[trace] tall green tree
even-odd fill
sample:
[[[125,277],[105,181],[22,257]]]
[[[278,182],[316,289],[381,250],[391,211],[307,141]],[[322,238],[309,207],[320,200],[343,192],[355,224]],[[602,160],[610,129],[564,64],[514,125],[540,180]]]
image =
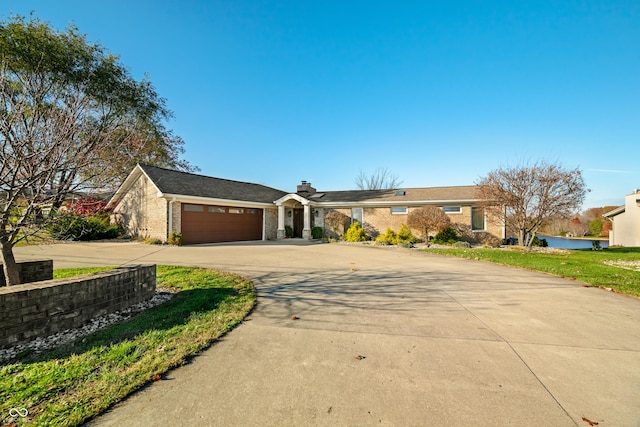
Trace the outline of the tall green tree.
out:
[[[182,149],[182,141],[165,128],[164,124],[171,114],[148,79],[135,80],[117,57],[98,44],[90,43],[74,26],[60,32],[38,19],[14,16],[0,23],[0,253],[7,284],[18,284],[20,280],[13,255],[13,246],[35,230],[46,225],[48,210],[57,210],[70,192],[112,189],[138,161],[159,165],[188,169],[189,165],[179,159]]]

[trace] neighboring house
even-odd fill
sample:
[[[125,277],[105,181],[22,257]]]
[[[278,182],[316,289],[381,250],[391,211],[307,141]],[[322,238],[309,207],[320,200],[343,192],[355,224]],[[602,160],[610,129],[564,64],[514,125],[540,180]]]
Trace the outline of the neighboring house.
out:
[[[628,246],[640,246],[640,192],[637,188],[633,193],[626,196],[624,205],[602,215],[612,222],[612,229],[609,233],[609,245]]]
[[[261,185],[216,178],[142,165],[137,165],[109,202],[114,209],[114,219],[122,225],[128,233],[135,236],[155,238],[165,241],[172,230],[181,232],[185,244],[256,240],[283,239],[289,226],[294,237],[310,239],[312,227],[328,228],[325,224],[325,215],[334,210],[344,213],[347,223],[358,220],[370,234],[384,233],[388,227],[397,232],[402,222],[406,224],[408,213],[413,209],[429,205],[442,207],[454,223],[462,224],[475,232],[487,232],[499,238],[504,238],[504,227],[488,220],[482,208],[476,206],[475,186],[424,188],[409,188],[397,190],[318,191],[303,180],[294,194]],[[345,230],[333,230],[339,233]]]

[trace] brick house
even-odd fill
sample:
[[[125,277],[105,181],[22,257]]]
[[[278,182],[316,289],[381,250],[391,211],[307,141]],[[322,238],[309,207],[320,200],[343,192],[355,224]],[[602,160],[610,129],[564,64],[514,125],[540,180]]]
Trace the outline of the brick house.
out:
[[[408,213],[413,209],[429,205],[441,207],[450,217],[453,223],[463,224],[472,232],[488,233],[499,238],[504,238],[504,227],[488,219],[475,196],[475,186],[465,186],[384,190],[318,191],[305,181],[298,185],[295,194],[257,184],[235,181],[142,165],[137,165],[108,203],[113,207],[113,219],[121,224],[130,235],[166,240],[172,230],[182,232],[184,244],[256,240],[271,240],[285,238],[287,229],[292,230],[292,237],[311,239],[311,229],[317,226],[329,231],[324,216],[334,210],[343,213],[349,222],[358,220],[372,236],[385,232],[388,227],[397,231],[402,223],[406,224]]]

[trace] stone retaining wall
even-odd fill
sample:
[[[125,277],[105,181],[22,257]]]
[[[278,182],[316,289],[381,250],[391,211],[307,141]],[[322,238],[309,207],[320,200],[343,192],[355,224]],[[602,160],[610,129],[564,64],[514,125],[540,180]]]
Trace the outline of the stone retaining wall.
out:
[[[112,270],[63,279],[49,280],[0,288],[0,348],[11,346],[21,342],[25,342],[40,336],[46,336],[66,329],[80,327],[94,317],[121,310],[151,298],[155,294],[156,282],[156,265],[124,267]]]
[[[28,283],[47,280],[51,280],[53,277],[53,260],[44,260],[42,261],[37,261],[17,262],[20,278],[22,283]],[[2,271],[3,265],[0,263],[0,287],[4,287],[6,283],[4,275]]]

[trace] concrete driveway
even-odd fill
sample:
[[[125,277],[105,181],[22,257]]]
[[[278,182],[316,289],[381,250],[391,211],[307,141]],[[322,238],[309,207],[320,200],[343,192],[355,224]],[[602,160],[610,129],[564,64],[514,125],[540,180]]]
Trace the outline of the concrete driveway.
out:
[[[234,271],[252,279],[258,290],[258,305],[246,321],[187,365],[169,373],[165,380],[151,384],[93,422],[98,426],[123,425],[241,425],[245,426],[320,425],[519,425],[589,426],[582,417],[605,426],[640,426],[640,300],[534,272],[400,249],[374,248],[286,241],[175,247],[150,246],[137,243],[78,243],[16,248],[18,260],[53,258],[55,267],[147,263],[195,265]]]

